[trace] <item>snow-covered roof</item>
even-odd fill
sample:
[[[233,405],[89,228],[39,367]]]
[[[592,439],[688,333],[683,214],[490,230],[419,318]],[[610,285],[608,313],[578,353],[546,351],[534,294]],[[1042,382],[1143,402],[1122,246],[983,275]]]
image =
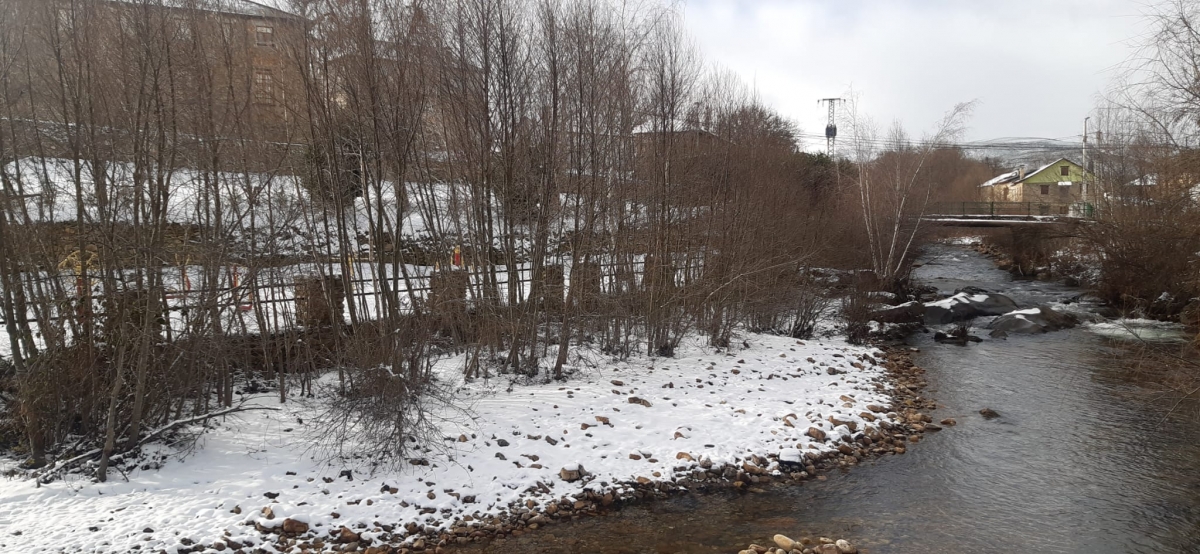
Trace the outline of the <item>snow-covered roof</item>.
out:
[[[980,185],[982,187],[988,187],[1013,181],[1018,177],[1019,171],[1014,169],[1014,171],[1002,174],[987,181]]]
[[[1039,167],[1031,172],[1026,172],[1024,178],[1020,178],[1020,169],[1015,170],[998,176],[980,185],[980,187],[985,187],[1009,183],[1017,183],[1028,179],[1040,173],[1053,166],[1055,166],[1064,161],[1078,166],[1078,164],[1066,158],[1060,158],[1052,162]]]

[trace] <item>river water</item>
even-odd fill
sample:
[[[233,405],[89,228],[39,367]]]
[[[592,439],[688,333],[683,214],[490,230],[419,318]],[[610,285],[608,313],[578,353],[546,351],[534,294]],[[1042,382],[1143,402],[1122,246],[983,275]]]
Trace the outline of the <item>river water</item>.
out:
[[[986,339],[981,343],[962,346],[934,344],[926,333],[909,339],[921,351],[914,361],[928,370],[926,395],[940,402],[933,419],[956,418],[958,425],[927,436],[904,455],[888,456],[801,486],[777,485],[760,494],[696,494],[627,508],[601,516],[553,526],[533,534],[472,548],[478,552],[567,552],[612,553],[737,552],[751,542],[770,544],[771,535],[845,537],[869,553],[1033,552],[1042,553],[1200,553],[1200,423],[1187,408],[1167,414],[1165,400],[1137,378],[1130,378],[1130,353],[1134,342],[1111,324],[1001,340]],[[914,277],[947,292],[969,285],[1009,295],[1023,307],[1050,302],[1070,302],[1066,309],[1096,312],[1101,307],[1072,301],[1080,291],[1049,283],[1012,280],[983,257],[961,247],[938,245],[929,250]],[[1154,325],[1143,334],[1168,343],[1173,332]],[[1002,416],[986,421],[977,412],[987,406]]]

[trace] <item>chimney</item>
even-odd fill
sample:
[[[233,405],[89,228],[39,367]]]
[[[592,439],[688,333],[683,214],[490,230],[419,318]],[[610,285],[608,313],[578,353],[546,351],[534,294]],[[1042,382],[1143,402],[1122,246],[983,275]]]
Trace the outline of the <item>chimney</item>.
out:
[[[1019,171],[1019,176],[1018,181],[1023,180],[1024,180],[1025,176],[1026,167],[1025,164],[1021,164],[1018,169]]]

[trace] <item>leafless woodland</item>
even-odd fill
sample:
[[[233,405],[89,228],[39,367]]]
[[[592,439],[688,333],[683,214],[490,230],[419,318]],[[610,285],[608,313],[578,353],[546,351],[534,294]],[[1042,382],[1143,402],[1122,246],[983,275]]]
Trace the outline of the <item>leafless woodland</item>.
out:
[[[506,375],[564,379],[576,348],[622,357],[638,353],[668,357],[684,335],[697,332],[726,348],[739,328],[805,337],[829,305],[830,269],[869,270],[859,281],[884,290],[903,280],[923,232],[917,218],[941,180],[931,168],[963,163],[962,155],[941,148],[961,126],[961,108],[925,141],[894,132],[891,140],[834,160],[802,151],[794,125],[757,99],[743,81],[703,60],[682,29],[678,10],[652,3],[596,0],[292,0],[285,13],[233,0],[1,0],[0,5],[0,282],[8,344],[0,371],[3,445],[27,453],[32,467],[71,453],[98,460],[97,478],[104,479],[110,455],[136,448],[151,430],[236,406],[236,394],[252,377],[272,381],[283,401],[291,391],[312,395],[318,375],[337,375],[337,405],[373,421],[373,436],[399,453],[420,427],[419,399],[431,390],[433,362],[448,353],[464,354],[466,378]]]

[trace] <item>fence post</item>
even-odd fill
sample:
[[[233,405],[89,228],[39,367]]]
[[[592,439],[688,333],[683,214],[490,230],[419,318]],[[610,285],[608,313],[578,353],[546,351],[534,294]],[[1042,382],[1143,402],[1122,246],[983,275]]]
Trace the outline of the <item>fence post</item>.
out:
[[[297,323],[306,327],[335,326],[344,324],[343,318],[345,291],[341,275],[330,274],[322,277],[302,277],[294,280]]]

